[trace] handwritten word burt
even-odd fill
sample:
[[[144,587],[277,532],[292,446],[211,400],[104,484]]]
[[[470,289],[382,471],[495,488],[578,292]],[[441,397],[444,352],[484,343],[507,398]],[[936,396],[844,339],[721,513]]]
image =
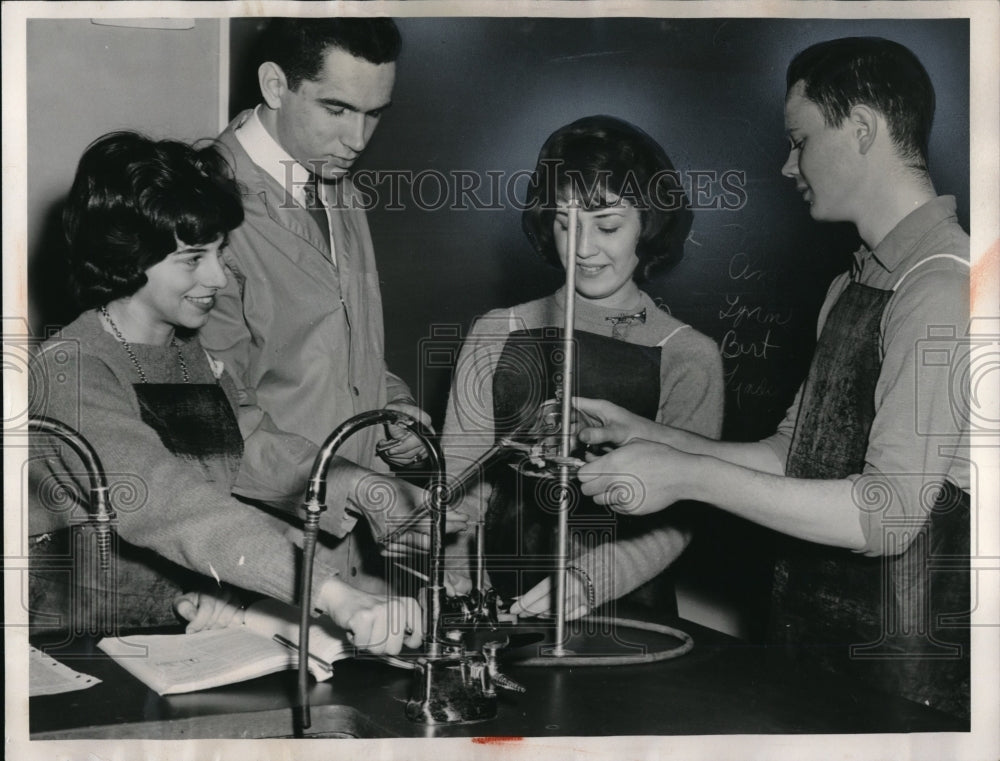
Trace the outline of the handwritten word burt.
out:
[[[730,359],[748,356],[758,359],[767,359],[770,350],[780,349],[779,345],[771,342],[771,330],[767,331],[762,339],[753,341],[742,340],[736,330],[729,329],[723,337],[720,350],[723,358]]]

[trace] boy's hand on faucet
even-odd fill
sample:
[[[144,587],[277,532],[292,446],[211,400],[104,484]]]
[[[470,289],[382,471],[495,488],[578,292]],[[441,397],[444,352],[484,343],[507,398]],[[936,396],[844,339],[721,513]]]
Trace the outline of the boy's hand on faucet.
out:
[[[385,461],[395,467],[411,466],[426,459],[426,451],[424,446],[416,435],[404,426],[388,423],[385,427],[386,438],[378,442],[376,446],[376,453]],[[396,410],[412,417],[424,425],[429,433],[434,432],[429,415],[413,403],[401,400],[391,402],[386,405],[386,409]]]

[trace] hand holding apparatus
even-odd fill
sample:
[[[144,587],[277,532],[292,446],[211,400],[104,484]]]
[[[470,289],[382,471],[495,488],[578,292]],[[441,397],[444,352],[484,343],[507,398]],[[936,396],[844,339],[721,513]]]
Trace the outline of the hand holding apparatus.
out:
[[[513,602],[508,611],[512,614],[527,617],[552,614],[555,607],[552,602],[551,576],[546,576],[535,586]],[[566,587],[566,620],[574,620],[589,614],[588,595],[586,587],[582,579],[569,567],[570,573]]]
[[[577,434],[580,441],[588,446],[603,445],[621,446],[634,439],[643,439],[651,441],[660,441],[662,436],[668,429],[608,401],[574,397],[573,404],[581,418],[587,421],[585,426],[578,429]]]
[[[589,462],[581,468],[578,473],[582,493],[617,512],[632,515],[643,515],[663,509],[679,500],[693,498],[688,485],[697,479],[699,457],[682,452],[664,444],[647,441],[634,441]]]
[[[413,465],[426,459],[426,449],[411,429],[389,422],[384,427],[387,438],[376,444],[376,453],[389,464],[395,467],[404,467]],[[399,400],[388,403],[385,408],[403,413],[420,422],[428,432],[433,433],[430,416],[413,402],[405,400]]]
[[[542,478],[559,478],[565,472],[572,476],[584,461],[568,454],[576,449],[577,435],[580,430],[599,424],[598,420],[574,407],[570,408],[568,419],[564,425],[563,416],[565,407],[559,394],[556,398],[545,401],[540,405],[530,426],[515,432],[508,437],[501,439],[498,445],[504,451],[518,453],[510,464],[523,475]]]

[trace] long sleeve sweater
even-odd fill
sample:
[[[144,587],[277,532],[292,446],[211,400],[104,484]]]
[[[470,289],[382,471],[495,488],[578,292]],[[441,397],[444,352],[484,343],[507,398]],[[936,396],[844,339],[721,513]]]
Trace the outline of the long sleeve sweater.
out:
[[[229,496],[235,474],[223,458],[191,462],[176,456],[165,447],[156,431],[143,421],[133,384],[141,381],[123,345],[103,329],[95,312],[87,312],[46,342],[33,359],[30,392],[32,413],[52,417],[78,430],[96,450],[108,475],[112,506],[117,514],[116,534],[131,544],[150,550],[179,565],[208,577],[290,602],[295,599],[298,551],[288,525]],[[85,496],[88,483],[82,464],[72,451],[45,436],[32,435],[32,447],[38,454],[32,459],[29,504],[29,536],[61,529],[82,516],[80,504],[67,511],[65,504],[52,498],[54,482],[65,483],[71,492]],[[130,345],[150,383],[183,383],[182,374],[175,347],[134,344]],[[236,399],[233,385],[224,375],[218,380],[197,338],[177,339],[192,383],[220,383],[232,405]],[[319,561],[315,578],[337,573]]]
[[[560,289],[554,295],[511,308],[491,311],[475,323],[461,350],[448,406],[442,441],[449,472],[455,475],[494,443],[496,434],[493,418],[493,376],[508,336],[512,331],[562,325],[566,289]],[[637,310],[646,309],[646,321],[630,325],[625,340],[632,344],[661,347],[659,407],[655,421],[717,439],[721,432],[724,398],[724,384],[720,354],[714,342],[664,311],[644,292]],[[596,604],[620,597],[660,573],[676,559],[691,539],[686,531],[669,523],[669,512],[639,519],[645,526],[610,544],[580,551],[571,561],[593,580]],[[574,329],[611,337],[614,325],[606,318],[621,314],[577,298]]]

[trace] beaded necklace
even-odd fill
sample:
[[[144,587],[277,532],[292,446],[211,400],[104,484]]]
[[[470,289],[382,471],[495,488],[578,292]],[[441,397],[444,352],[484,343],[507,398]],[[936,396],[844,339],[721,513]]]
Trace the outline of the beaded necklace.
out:
[[[147,379],[142,367],[137,357],[129,344],[122,335],[117,326],[108,313],[106,306],[100,306],[99,312],[107,322],[117,340],[121,343],[123,347],[133,364],[143,384],[147,383]],[[187,365],[175,336],[171,337],[170,345],[176,352],[179,365],[181,370],[183,382],[186,384],[190,382]]]

